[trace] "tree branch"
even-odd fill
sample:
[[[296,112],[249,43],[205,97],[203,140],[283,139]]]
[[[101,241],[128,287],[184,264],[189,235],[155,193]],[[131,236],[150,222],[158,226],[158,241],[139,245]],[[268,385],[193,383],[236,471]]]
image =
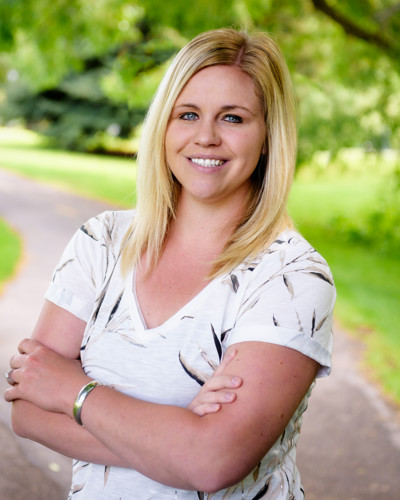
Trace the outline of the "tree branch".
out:
[[[382,49],[391,51],[395,50],[390,41],[377,32],[373,33],[366,30],[355,23],[350,19],[334,9],[334,8],[327,4],[326,0],[312,0],[314,7],[328,16],[343,27],[346,33],[373,44]]]

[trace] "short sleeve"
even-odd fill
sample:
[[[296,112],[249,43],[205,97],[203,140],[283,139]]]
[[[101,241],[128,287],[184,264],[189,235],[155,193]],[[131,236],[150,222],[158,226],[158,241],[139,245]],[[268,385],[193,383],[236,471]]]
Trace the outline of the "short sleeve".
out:
[[[236,324],[229,336],[228,345],[250,340],[268,342],[292,348],[317,361],[321,366],[317,376],[324,376],[330,374],[333,342],[332,335],[333,309],[336,296],[336,291],[330,270],[326,262],[301,236],[278,240],[273,244],[257,266],[246,290]]]
[[[74,235],[66,247],[59,261],[53,274],[52,280],[45,294],[46,299],[67,310],[79,318],[87,322],[91,315],[96,296],[96,290],[102,275],[102,238],[103,228],[102,217],[96,217],[91,219],[80,228]]]

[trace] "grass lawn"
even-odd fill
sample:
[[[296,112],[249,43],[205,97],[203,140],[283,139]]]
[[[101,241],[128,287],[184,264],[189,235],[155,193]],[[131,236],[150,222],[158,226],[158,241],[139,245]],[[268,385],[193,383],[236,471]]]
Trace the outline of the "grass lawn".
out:
[[[14,129],[0,128],[1,167],[8,168],[33,178],[58,185],[71,190],[82,195],[105,200],[117,205],[126,206],[135,204],[135,161],[131,158],[111,158],[106,156],[92,155],[48,149],[44,147],[43,141],[34,133]]]
[[[17,233],[16,233],[0,218],[0,294],[4,284],[14,273],[21,255],[22,247],[20,239]]]
[[[353,157],[347,159],[348,168],[339,163],[332,169],[325,169],[318,165],[302,170],[296,179],[289,203],[289,210],[297,226],[315,247],[328,261],[333,271],[338,292],[336,315],[343,327],[357,335],[366,344],[366,355],[365,360],[368,371],[394,400],[400,403],[400,337],[398,333],[400,321],[400,261],[397,255],[383,254],[364,245],[352,243],[336,232],[332,222],[336,216],[344,216],[354,221],[370,207],[380,204],[380,187],[385,181],[394,164],[400,158],[379,158],[353,153]],[[122,206],[131,206],[134,201],[135,179],[134,161],[130,159],[118,159],[49,150],[45,148],[38,137],[31,133],[0,128],[1,166],[41,180],[60,184],[85,195],[105,199]]]
[[[304,175],[300,174],[296,179],[289,203],[290,212],[299,229],[321,254],[328,260],[333,272],[338,292],[336,316],[342,326],[363,341],[366,347],[364,367],[370,376],[375,379],[392,399],[400,403],[400,338],[398,334],[400,321],[400,260],[398,255],[380,252],[364,245],[351,242],[331,228],[330,222],[338,215],[354,220],[367,209],[380,203],[381,195],[381,187],[386,181],[387,172],[374,170],[360,175],[345,174],[331,178],[325,176],[312,180],[308,174]]]

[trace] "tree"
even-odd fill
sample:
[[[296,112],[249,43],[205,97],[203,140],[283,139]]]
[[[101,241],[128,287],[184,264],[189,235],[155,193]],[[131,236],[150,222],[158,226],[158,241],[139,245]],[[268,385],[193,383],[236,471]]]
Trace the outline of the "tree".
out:
[[[19,115],[25,117],[29,125],[57,135],[67,146],[77,148],[98,148],[107,130],[126,136],[141,119],[168,60],[187,40],[200,31],[227,25],[242,26],[272,32],[282,47],[292,72],[299,103],[300,123],[299,160],[304,161],[317,150],[330,150],[333,154],[342,146],[367,145],[371,147],[400,146],[399,47],[400,4],[392,0],[340,2],[336,0],[282,0],[197,0],[195,9],[182,0],[161,3],[157,0],[70,0],[67,5],[63,0],[5,0],[0,6],[0,51],[0,78],[15,80],[8,83],[7,104],[0,113],[6,119]]]

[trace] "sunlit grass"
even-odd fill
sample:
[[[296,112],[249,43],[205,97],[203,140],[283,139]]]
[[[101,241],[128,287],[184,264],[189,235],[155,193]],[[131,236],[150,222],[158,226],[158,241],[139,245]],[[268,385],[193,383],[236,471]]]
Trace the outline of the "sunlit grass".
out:
[[[74,191],[79,194],[104,200],[120,206],[132,206],[135,202],[135,184],[136,174],[135,163],[132,158],[117,158],[47,149],[44,142],[36,134],[17,129],[0,128],[0,139],[1,157],[0,166],[39,180],[52,183]]]
[[[331,173],[313,180],[307,175],[300,174],[296,180],[290,199],[290,212],[300,230],[328,261],[332,269],[338,293],[337,303],[335,313],[341,324],[365,343],[365,363],[371,376],[375,378],[392,398],[400,403],[400,339],[398,334],[400,321],[400,259],[395,254],[379,252],[364,245],[351,242],[331,228],[331,221],[338,215],[344,215],[349,218],[355,218],[371,207],[380,203],[382,186],[386,182],[388,171],[376,165],[374,169],[352,175],[337,171],[336,176]]]
[[[21,255],[21,249],[22,247],[20,239],[17,233],[10,228],[1,218],[0,220],[0,292],[1,292],[4,284],[14,273]]]

